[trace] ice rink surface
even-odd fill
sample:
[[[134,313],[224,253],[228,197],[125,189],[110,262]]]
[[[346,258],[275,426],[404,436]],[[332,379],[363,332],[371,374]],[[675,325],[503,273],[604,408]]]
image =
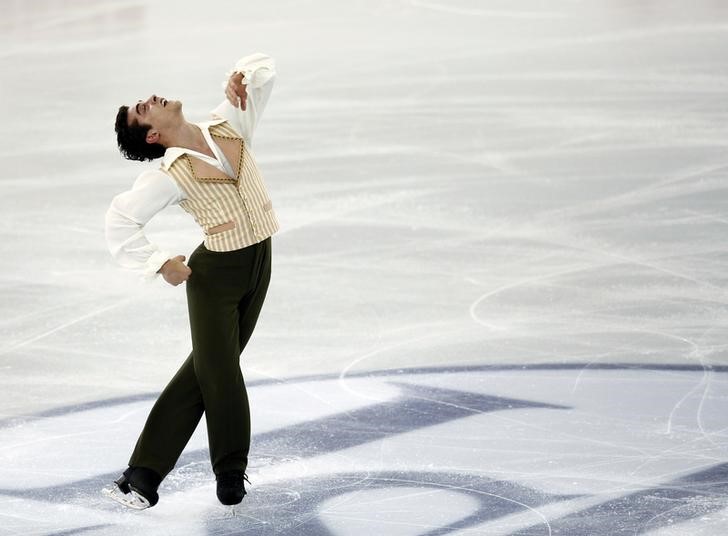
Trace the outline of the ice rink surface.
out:
[[[594,535],[707,536],[728,534],[728,248],[728,3],[717,1],[429,0],[206,2],[178,1],[6,0],[0,25],[3,118],[0,141],[0,535],[261,535],[348,536]],[[122,161],[114,145],[113,122],[117,106],[156,94],[183,100],[186,118],[202,121],[223,96],[220,84],[238,57],[260,50],[277,60],[278,78],[253,146],[283,229],[273,238],[273,281],[256,332],[241,358],[254,413],[249,496],[232,512],[218,505],[203,422],[161,489],[157,507],[132,513],[102,497],[99,491],[122,471],[153,401],[191,349],[184,290],[158,280],[148,285],[114,265],[104,242],[103,217],[112,197],[128,188],[147,165]],[[192,219],[177,206],[154,218],[147,233],[160,246],[188,256],[203,238]]]

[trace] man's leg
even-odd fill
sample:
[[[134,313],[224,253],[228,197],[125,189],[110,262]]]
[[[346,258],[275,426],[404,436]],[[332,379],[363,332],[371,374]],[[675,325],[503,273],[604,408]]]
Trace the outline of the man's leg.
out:
[[[190,354],[155,402],[129,461],[130,467],[144,467],[154,470],[163,480],[173,468],[197,426],[204,411],[203,400],[195,374],[193,354]],[[202,249],[201,245],[190,257],[189,263],[194,264]]]
[[[248,399],[240,366],[241,341],[240,332],[241,313],[239,307],[241,301],[256,285],[260,257],[258,245],[230,252],[208,252],[201,254],[187,283],[188,302],[193,344],[194,369],[204,403],[212,467],[216,475],[233,470],[245,471],[247,465],[247,458],[250,441],[250,419]]]
[[[252,334],[256,324],[266,296],[271,277],[271,239],[269,238],[259,244],[259,248],[258,255],[256,259],[257,269],[253,283],[254,283],[252,291],[241,300],[238,306],[239,314],[239,332],[241,353],[247,344]]]
[[[271,252],[270,238],[256,245],[250,289],[237,305],[238,313],[238,326],[239,348],[236,361],[236,388],[240,390],[240,394],[244,402],[245,442],[245,448],[238,450],[229,450],[219,439],[216,435],[210,435],[210,445],[211,457],[216,474],[234,469],[243,470],[247,467],[250,442],[250,416],[248,398],[240,365],[240,356],[252,335],[265,299],[271,276]]]
[[[191,353],[184,363],[160,395],[150,413],[129,461],[129,466],[150,468],[159,474],[163,480],[172,469],[197,426],[204,410],[202,399],[194,372],[193,357]]]

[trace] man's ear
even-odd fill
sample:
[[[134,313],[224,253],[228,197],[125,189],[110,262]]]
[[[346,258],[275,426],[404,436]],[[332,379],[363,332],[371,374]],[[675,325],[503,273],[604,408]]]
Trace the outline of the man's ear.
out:
[[[146,136],[146,143],[150,144],[154,144],[159,142],[160,135],[158,131],[154,129],[149,129]]]

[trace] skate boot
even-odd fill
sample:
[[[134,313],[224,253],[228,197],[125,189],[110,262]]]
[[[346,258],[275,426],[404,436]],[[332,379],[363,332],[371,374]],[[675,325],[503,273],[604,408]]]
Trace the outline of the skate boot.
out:
[[[103,489],[102,493],[106,496],[130,508],[140,510],[154,506],[159,500],[157,489],[161,482],[161,477],[153,470],[143,467],[129,467],[118,479],[114,481],[115,486]]]
[[[222,504],[232,506],[240,503],[246,494],[245,485],[245,481],[250,483],[246,474],[241,470],[233,470],[224,472],[216,476],[217,484],[217,497]]]

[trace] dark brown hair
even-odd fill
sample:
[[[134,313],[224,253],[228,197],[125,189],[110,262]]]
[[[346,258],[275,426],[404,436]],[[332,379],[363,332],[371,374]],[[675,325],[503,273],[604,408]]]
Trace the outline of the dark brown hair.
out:
[[[117,143],[122,156],[127,159],[141,161],[150,161],[162,157],[167,149],[162,145],[158,143],[151,144],[146,142],[146,137],[150,126],[141,124],[135,120],[130,126],[128,123],[128,106],[121,106],[118,111],[115,124],[115,130],[117,137]]]

